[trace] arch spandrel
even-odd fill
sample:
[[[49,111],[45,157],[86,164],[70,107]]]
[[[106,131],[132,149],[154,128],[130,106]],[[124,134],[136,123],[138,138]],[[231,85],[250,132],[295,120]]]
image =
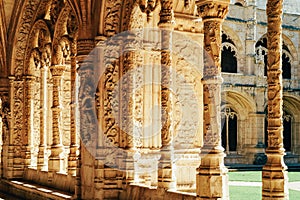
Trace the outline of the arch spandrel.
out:
[[[38,9],[40,0],[35,0],[31,1],[27,0],[22,6],[23,7],[19,7],[17,12],[21,9],[20,14],[21,12],[20,17],[18,22],[14,22],[16,23],[16,33],[14,36],[13,42],[12,46],[14,47],[12,51],[12,57],[11,64],[8,66],[12,66],[9,71],[10,71],[10,75],[15,76],[17,80],[21,80],[21,77],[23,73],[24,68],[24,64],[25,58],[24,51],[27,47],[27,41],[33,24],[35,20],[36,12]]]
[[[300,97],[291,94],[285,93],[283,93],[283,105],[288,112],[291,113],[297,122],[300,122]]]
[[[239,92],[231,90],[226,90],[222,92],[222,101],[232,106],[234,110],[238,113],[240,119],[243,120],[247,118],[250,112],[251,113],[255,113],[256,111],[256,105],[254,99],[250,96],[249,95],[242,92]]]
[[[245,47],[244,47],[242,42],[238,34],[233,30],[229,27],[224,24],[222,27],[222,31],[225,31],[223,32],[231,38],[229,39],[232,39],[238,51],[239,52],[241,52],[238,54],[242,54],[244,51]]]

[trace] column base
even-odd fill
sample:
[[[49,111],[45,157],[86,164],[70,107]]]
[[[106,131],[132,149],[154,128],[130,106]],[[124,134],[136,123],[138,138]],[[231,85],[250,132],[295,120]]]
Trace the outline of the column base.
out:
[[[41,171],[45,170],[46,167],[45,162],[45,146],[39,146],[39,149],[37,163],[37,170]]]
[[[48,169],[50,176],[49,178],[51,179],[51,173],[60,172],[61,172],[64,160],[63,161],[63,156],[61,154],[63,151],[63,146],[61,145],[57,145],[55,146],[51,146],[51,154],[48,161]]]
[[[283,159],[283,155],[279,154],[269,154],[268,156],[268,160],[266,164],[263,168],[262,175],[262,199],[265,200],[269,200],[273,199],[284,200],[289,199],[288,182],[287,166],[284,163]]]
[[[70,151],[68,159],[68,174],[74,176],[76,175],[77,162],[78,156],[77,150],[78,152],[78,146],[76,145],[70,147]]]
[[[197,199],[217,199],[228,200],[229,198],[228,174],[227,176],[228,169],[224,166],[224,159],[225,155],[221,149],[217,149],[209,148],[207,150],[203,149],[201,155],[201,164],[197,170],[196,181],[196,187]]]
[[[175,191],[176,187],[176,181],[174,180],[173,173],[175,173],[173,167],[173,153],[171,147],[165,147],[159,152],[161,153],[161,157],[159,161],[158,168],[158,188],[164,188],[165,190],[174,189]]]

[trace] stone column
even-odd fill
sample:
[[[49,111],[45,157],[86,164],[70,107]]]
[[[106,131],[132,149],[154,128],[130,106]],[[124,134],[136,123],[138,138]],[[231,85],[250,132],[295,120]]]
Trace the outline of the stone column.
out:
[[[161,140],[162,144],[160,154],[161,152],[161,157],[159,161],[158,172],[158,187],[166,189],[176,189],[176,183],[174,179],[173,158],[173,149],[172,144],[173,140],[172,119],[172,95],[171,91],[172,83],[172,37],[175,21],[174,23],[173,0],[161,0],[160,20],[158,25],[161,30],[161,105],[162,109],[161,118],[162,119]]]
[[[78,129],[80,136],[80,141],[79,154],[77,160],[76,180],[75,193],[75,199],[94,199],[95,195],[95,188],[90,186],[95,185],[95,174],[98,171],[94,168],[96,164],[94,155],[92,154],[95,149],[96,140],[94,137],[96,134],[96,130],[92,130],[95,120],[91,115],[94,108],[93,104],[95,96],[93,89],[94,85],[94,77],[92,71],[93,63],[93,58],[89,55],[95,46],[93,39],[83,39],[77,41],[77,54],[76,59],[78,63],[77,71],[79,84],[78,98],[79,118],[79,125]],[[89,174],[90,178],[86,178],[85,174]],[[88,192],[81,192],[83,191],[90,191]]]
[[[249,2],[247,9],[249,13],[249,17],[247,22],[246,25],[246,34],[245,38],[246,38],[245,42],[246,46],[246,63],[244,64],[246,68],[244,70],[246,73],[251,75],[255,73],[255,70],[254,65],[255,67],[254,59],[255,53],[256,33],[256,26],[257,22],[256,17],[256,7],[255,2],[251,2],[250,4]]]
[[[78,103],[77,94],[77,88],[78,86],[77,81],[78,83],[77,76],[77,67],[76,60],[77,46],[77,42],[76,40],[72,42],[71,59],[71,117],[70,146],[70,151],[68,159],[68,174],[75,176],[76,174],[77,161],[78,153],[78,147],[79,149],[77,134],[77,124],[78,120],[77,115],[77,107]]]
[[[46,123],[47,121],[47,111],[48,113],[47,106],[47,88],[47,81],[46,81],[48,69],[46,66],[42,66],[40,70],[41,71],[40,74],[40,140],[38,156],[37,165],[37,169],[39,170],[43,170],[45,166],[45,162],[44,164],[45,158],[45,153],[46,147],[45,138],[47,131]]]
[[[52,116],[52,137],[51,154],[49,158],[48,171],[53,173],[56,172],[60,172],[61,170],[61,163],[63,159],[61,154],[63,150],[61,130],[60,124],[61,116],[61,99],[60,95],[61,85],[61,79],[65,69],[65,65],[55,65],[50,68],[53,80],[53,95]]]
[[[27,134],[26,140],[25,143],[25,167],[30,167],[32,163],[32,146],[33,148],[32,140],[34,129],[33,125],[34,115],[35,110],[34,109],[34,89],[35,81],[36,77],[32,75],[26,75],[28,76],[24,76],[25,88],[26,88],[25,93],[25,97],[27,102],[26,109],[26,117],[25,122],[26,126],[25,131]]]
[[[221,113],[220,109],[221,97],[221,85],[223,81],[221,74],[221,65],[220,61],[221,53],[221,31],[222,23],[228,11],[229,0],[203,0],[197,2],[197,7],[199,15],[201,16],[204,24],[204,48],[205,52],[204,56],[203,87],[204,121],[204,128],[203,132],[204,136],[203,141],[203,147],[201,151],[201,164],[197,170],[196,181],[196,187],[197,199],[229,199],[228,188],[228,181],[227,170],[224,164],[224,150],[221,145]]]
[[[134,157],[136,150],[139,146],[137,138],[140,139],[138,133],[138,129],[135,129],[134,118],[134,107],[135,99],[131,99],[135,88],[134,83],[134,75],[137,69],[137,59],[136,61],[137,54],[138,42],[136,39],[137,36],[133,33],[130,33],[126,38],[123,45],[123,54],[124,58],[123,62],[122,77],[125,77],[126,82],[122,80],[121,85],[122,95],[120,96],[121,100],[121,113],[120,117],[122,117],[121,126],[122,128],[120,133],[122,138],[126,142],[120,142],[120,145],[126,149],[124,157],[124,162],[123,167],[125,168],[126,176],[125,174],[126,179],[124,184],[129,184],[135,182],[139,182],[139,178],[138,174],[134,171],[135,165]]]
[[[282,79],[282,64],[281,60],[282,48],[282,14],[283,0],[268,0],[266,14],[267,12],[268,27],[267,31],[268,47],[267,77],[268,91],[268,147],[266,150],[266,154],[268,158],[266,164],[263,168],[262,175],[262,199],[266,200],[273,199],[288,199],[288,191],[287,184],[288,180],[286,168],[287,168],[284,162],[285,151],[283,147],[283,113],[282,106],[283,102],[282,95],[283,90]]]

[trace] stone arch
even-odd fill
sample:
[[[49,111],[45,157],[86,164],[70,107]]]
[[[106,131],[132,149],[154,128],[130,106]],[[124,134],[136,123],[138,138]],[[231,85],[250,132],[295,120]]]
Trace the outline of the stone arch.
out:
[[[294,44],[293,43],[286,35],[282,34],[283,43],[288,47],[288,53],[291,57],[293,61],[297,61],[298,60],[298,56],[297,51]],[[256,46],[258,42],[264,40],[262,39],[267,38],[267,34],[266,33],[264,34],[260,37],[259,38],[256,44]],[[265,48],[267,48],[266,46]]]
[[[240,51],[240,53],[244,52],[244,47],[242,42],[240,38],[236,32],[231,28],[228,26],[226,26],[225,23],[222,27],[222,29],[224,32],[225,33],[230,36],[230,37],[233,41],[239,53]]]
[[[236,32],[229,27],[224,24],[222,27],[222,31],[228,36],[230,37],[230,38],[233,42],[236,50],[237,66],[237,72],[243,71],[243,67],[245,64],[243,60],[244,49],[245,49],[242,42],[241,42],[240,38]]]
[[[293,94],[284,93],[283,96],[283,107],[286,112],[291,115],[291,133],[290,137],[291,143],[291,153],[294,154],[299,155],[300,153],[299,145],[300,137],[299,131],[300,119],[300,100],[299,96],[291,95]]]
[[[289,37],[284,34],[282,34],[283,41],[287,46],[290,52],[289,52],[292,57],[293,61],[293,62],[297,62],[298,60],[298,54],[296,48],[294,44],[290,39]]]
[[[235,0],[234,4],[237,5],[242,6],[246,6],[247,5],[247,1],[245,0]]]
[[[295,66],[297,62],[295,59],[297,57],[297,53],[296,52],[295,47],[289,38],[283,34],[283,39],[282,50],[283,56],[282,54],[283,74],[283,78],[290,79],[297,74],[296,70],[297,70],[296,66]],[[258,66],[262,69],[259,70],[264,72],[265,77],[267,73],[267,56],[268,52],[267,45],[267,34],[263,34],[260,38],[256,43],[255,45],[256,61],[257,64],[262,64]],[[263,67],[261,66],[264,65]]]
[[[39,10],[39,4],[40,0],[35,0],[31,1],[25,1],[22,8],[21,6],[20,8],[21,12],[20,19],[16,24],[16,33],[13,40],[13,46],[16,48],[13,48],[12,53],[12,57],[11,64],[8,66],[12,66],[9,71],[11,75],[16,76],[16,79],[21,80],[21,76],[23,75],[25,56],[23,53],[25,51],[23,50],[27,48],[27,42],[29,35],[30,32],[32,28],[32,24],[34,23],[36,14],[36,11]]]
[[[27,74],[30,69],[27,68],[30,67],[30,58],[32,53],[32,49],[35,49],[41,53],[47,44],[51,43],[51,34],[49,29],[45,21],[43,20],[39,20],[35,22],[30,32],[30,35],[28,39],[26,50],[25,65],[24,72],[22,73]]]
[[[256,110],[256,106],[255,102],[252,97],[247,94],[243,93],[244,92],[239,92],[231,90],[226,90],[222,92],[222,101],[227,104],[231,106],[238,114],[238,116],[241,120],[245,120],[248,116],[249,113],[254,113]]]
[[[236,150],[239,154],[240,153],[245,151],[244,147],[246,144],[247,139],[251,139],[252,131],[253,130],[254,132],[254,125],[252,128],[251,125],[255,123],[255,118],[251,114],[255,113],[256,109],[256,105],[254,100],[252,97],[245,93],[232,90],[226,90],[222,92],[222,102],[223,106],[225,106],[229,107],[236,112],[237,122],[237,141]]]
[[[283,104],[286,109],[290,112],[297,121],[300,121],[300,97],[298,97],[294,95],[288,93],[284,93],[283,96]]]
[[[62,43],[69,46],[68,49],[69,47],[71,52],[71,46],[73,41],[76,41],[77,37],[78,26],[79,22],[77,21],[72,21],[77,19],[73,12],[72,8],[71,7],[67,2],[64,7],[59,14],[57,21],[55,25],[52,50],[53,52],[52,61],[54,65],[60,64],[61,58],[58,58],[62,56],[61,54],[64,47],[62,47]]]

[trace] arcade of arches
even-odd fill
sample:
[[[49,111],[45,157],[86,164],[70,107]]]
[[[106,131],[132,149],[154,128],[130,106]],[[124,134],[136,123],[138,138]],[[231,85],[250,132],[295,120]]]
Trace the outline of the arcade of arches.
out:
[[[283,10],[283,0],[163,0],[0,0],[0,148],[1,152],[0,167],[0,189],[26,199],[207,199],[229,199],[227,165],[238,164],[253,164],[263,166],[262,199],[288,199],[287,180],[287,165],[300,163],[300,82],[299,53],[300,13],[289,4]]]

